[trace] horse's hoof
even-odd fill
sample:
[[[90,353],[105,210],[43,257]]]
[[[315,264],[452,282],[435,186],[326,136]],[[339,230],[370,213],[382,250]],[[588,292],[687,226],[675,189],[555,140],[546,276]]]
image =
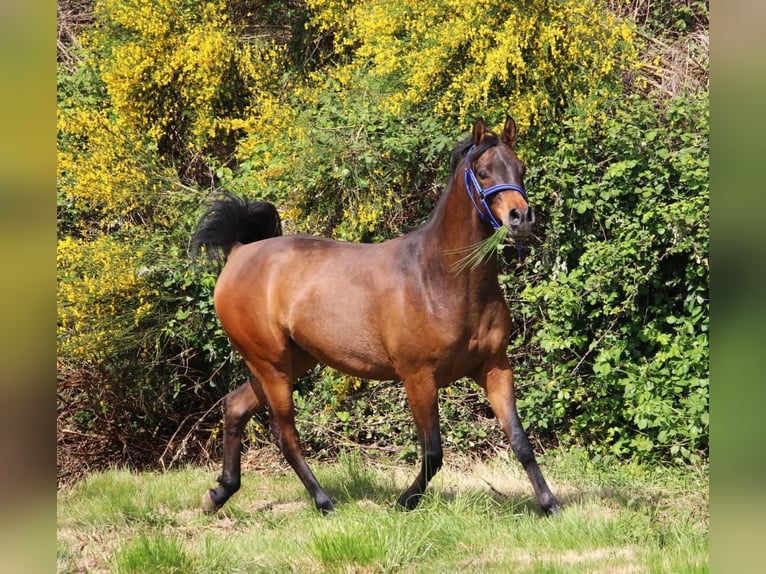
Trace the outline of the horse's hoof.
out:
[[[552,502],[543,507],[545,513],[549,516],[558,516],[560,513],[560,507],[557,500],[554,499]]]
[[[399,498],[395,504],[395,509],[402,511],[410,511],[416,508],[420,502],[423,495],[419,493],[413,494],[408,494],[408,492],[404,492]]]
[[[541,505],[544,510],[550,516],[556,516],[560,514],[560,508],[557,499],[552,494],[548,497],[544,496]]]
[[[201,505],[203,512],[208,514],[217,512],[220,508],[220,505],[216,504],[211,495],[210,490],[208,490],[202,497],[201,501]]]
[[[317,509],[321,514],[325,515],[330,513],[334,511],[334,506],[330,498],[325,496],[326,497],[320,497],[315,500],[315,505]]]

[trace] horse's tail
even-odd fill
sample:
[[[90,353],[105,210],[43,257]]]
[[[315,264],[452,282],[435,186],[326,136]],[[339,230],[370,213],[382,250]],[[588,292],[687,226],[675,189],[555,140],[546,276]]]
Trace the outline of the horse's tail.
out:
[[[192,238],[192,247],[198,253],[203,246],[207,249],[209,255],[217,249],[222,249],[225,259],[237,244],[245,244],[282,235],[281,221],[274,205],[264,201],[255,201],[226,192],[213,202],[200,219],[196,230]]]

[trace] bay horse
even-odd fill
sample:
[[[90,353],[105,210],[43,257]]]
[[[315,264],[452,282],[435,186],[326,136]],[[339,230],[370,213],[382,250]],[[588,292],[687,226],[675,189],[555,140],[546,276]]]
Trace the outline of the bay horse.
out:
[[[437,390],[468,376],[486,390],[490,405],[527,474],[542,509],[555,515],[560,508],[541,472],[516,410],[512,369],[506,353],[511,319],[497,279],[497,257],[457,273],[454,269],[462,251],[488,238],[503,224],[516,239],[530,235],[535,216],[523,186],[525,168],[514,151],[517,132],[515,121],[508,115],[500,137],[487,129],[481,118],[474,123],[471,135],[452,151],[449,182],[426,223],[404,235],[376,244],[358,244],[306,236],[282,236],[280,219],[274,206],[229,195],[215,201],[201,218],[192,242],[197,248],[222,249],[226,262],[215,285],[213,306],[232,344],[245,360],[252,377],[224,397],[223,470],[216,487],[203,494],[202,507],[207,512],[217,511],[240,487],[241,434],[248,420],[258,411],[268,407],[272,436],[321,512],[333,511],[333,503],[306,463],[295,426],[293,386],[297,378],[320,362],[358,378],[402,381],[420,441],[421,463],[416,479],[398,498],[397,507],[413,510],[442,462]]]

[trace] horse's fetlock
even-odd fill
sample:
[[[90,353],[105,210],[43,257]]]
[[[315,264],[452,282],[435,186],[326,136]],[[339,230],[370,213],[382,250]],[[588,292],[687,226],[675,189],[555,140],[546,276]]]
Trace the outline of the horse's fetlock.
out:
[[[218,477],[217,481],[221,486],[227,493],[232,494],[239,490],[241,485],[241,482],[239,478],[237,478],[225,475],[222,475]]]

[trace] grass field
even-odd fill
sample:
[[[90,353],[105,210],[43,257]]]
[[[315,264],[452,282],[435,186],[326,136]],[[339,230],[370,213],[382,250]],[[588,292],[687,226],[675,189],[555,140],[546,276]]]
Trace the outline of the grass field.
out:
[[[708,572],[708,475],[696,469],[649,469],[627,464],[597,464],[577,452],[550,452],[541,466],[563,507],[559,517],[542,517],[520,464],[503,456],[487,461],[453,460],[438,474],[419,508],[409,513],[391,508],[398,494],[414,476],[416,467],[393,462],[364,460],[354,454],[343,455],[336,464],[313,463],[314,472],[336,502],[336,513],[323,517],[315,511],[296,476],[286,467],[244,472],[242,490],[216,515],[203,515],[198,506],[202,493],[213,484],[218,468],[185,468],[162,473],[133,473],[119,469],[95,474],[58,492],[57,537],[57,570],[61,573],[95,572],[230,573],[328,572],[351,573],[384,572],[557,572],[671,573]]]

